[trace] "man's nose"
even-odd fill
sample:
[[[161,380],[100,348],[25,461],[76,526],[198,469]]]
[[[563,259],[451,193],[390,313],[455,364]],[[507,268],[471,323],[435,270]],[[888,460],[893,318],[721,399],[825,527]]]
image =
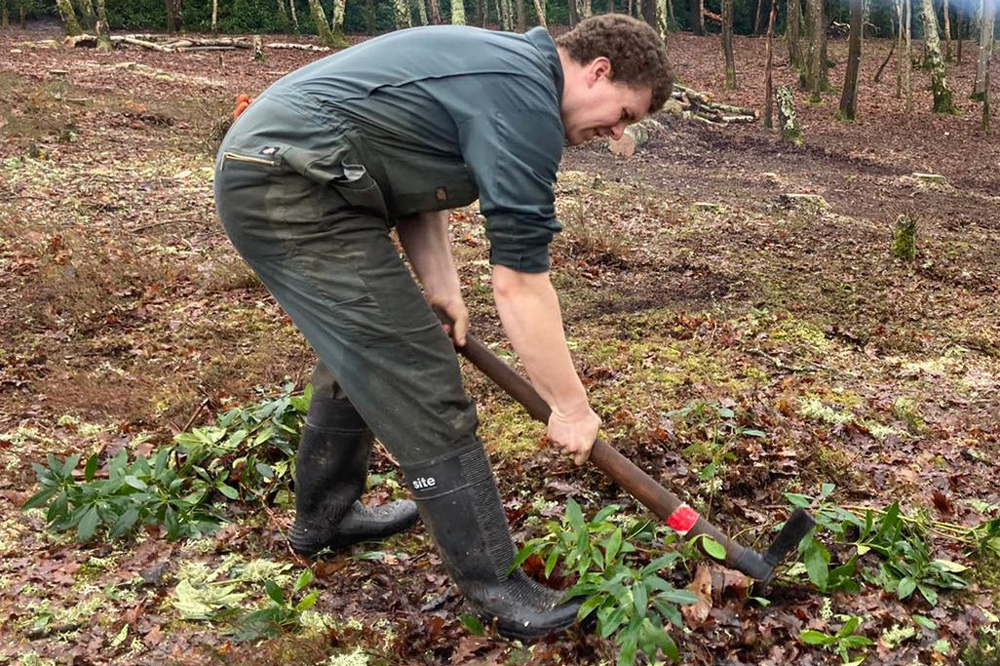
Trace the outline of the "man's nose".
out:
[[[622,138],[624,132],[625,126],[624,122],[620,122],[615,125],[611,127],[611,132],[612,136],[616,141]]]

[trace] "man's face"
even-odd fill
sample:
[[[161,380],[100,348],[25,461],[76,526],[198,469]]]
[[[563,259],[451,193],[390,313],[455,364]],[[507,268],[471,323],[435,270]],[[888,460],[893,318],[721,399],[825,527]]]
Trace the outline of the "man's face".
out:
[[[566,139],[572,145],[578,145],[597,137],[607,137],[620,138],[627,126],[641,119],[648,111],[653,92],[648,88],[635,88],[612,81],[610,63],[604,58],[598,58],[587,66],[572,104],[563,106],[563,121]]]

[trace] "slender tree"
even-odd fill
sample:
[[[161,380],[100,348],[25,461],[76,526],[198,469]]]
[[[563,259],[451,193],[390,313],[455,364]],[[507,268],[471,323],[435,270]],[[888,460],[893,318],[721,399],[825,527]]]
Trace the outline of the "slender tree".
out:
[[[903,0],[905,19],[904,31],[905,35],[904,43],[905,47],[902,53],[905,58],[903,73],[903,79],[906,95],[906,113],[912,113],[913,107],[912,64],[912,0]]]
[[[96,11],[97,15],[95,28],[96,28],[98,43],[98,50],[104,52],[110,52],[112,49],[112,43],[110,37],[106,8],[106,0],[97,0],[97,4]]]
[[[280,23],[282,32],[287,32],[289,25],[289,19],[286,6],[285,5],[285,0],[277,0],[277,5]],[[213,33],[215,29],[217,11],[217,4],[218,0],[213,0]]]
[[[76,0],[76,5],[79,10],[79,15],[81,27],[85,30],[93,30],[96,26],[97,19],[92,0]]]
[[[690,0],[690,6],[692,25],[692,29],[695,35],[705,35],[704,12],[704,0]]]
[[[299,24],[297,18],[297,14],[295,0],[289,0],[289,7],[292,20],[295,31],[299,33]]]
[[[9,19],[9,13],[8,4],[7,0],[0,0],[0,27],[5,29],[9,27],[10,20]]]
[[[765,77],[765,82],[764,125],[768,128],[773,128],[773,106],[772,93],[773,89],[772,78],[773,42],[774,29],[778,11],[779,0],[771,0],[771,8],[769,16],[766,40]]]
[[[418,15],[421,25],[425,26],[429,23],[426,7],[423,0],[412,0],[412,3],[416,6]]]
[[[451,0],[451,23],[454,25],[466,25],[464,4],[464,0]]]
[[[576,0],[577,4],[578,19],[583,20],[591,17],[592,13],[591,0]]]
[[[371,35],[375,33],[375,13],[374,0],[365,0],[365,8],[366,34]]]
[[[441,23],[440,11],[437,0],[428,0],[428,4],[430,11],[430,15],[431,21],[435,26]]]
[[[737,89],[737,84],[733,48],[733,0],[722,0],[722,42],[726,66],[726,87],[729,89]]]
[[[331,32],[332,42],[331,47],[336,48],[346,48],[348,45],[344,32],[344,23],[346,12],[346,0],[334,0],[333,15],[331,26]],[[417,1],[422,3],[422,0]]]
[[[851,121],[856,119],[858,103],[857,85],[862,49],[863,15],[863,0],[850,0],[851,13],[850,18],[850,30],[848,60],[844,85],[838,113],[841,119]]]
[[[579,22],[580,18],[578,14],[578,9],[576,0],[567,0],[566,4],[567,6],[568,16],[570,27],[574,26]]]
[[[787,5],[787,16],[786,37],[789,53],[789,61],[791,66],[801,72],[805,68],[805,61],[802,48],[800,34],[801,36],[802,18],[801,0],[788,0]]]
[[[183,0],[166,0],[166,12],[167,32],[174,33],[183,30]]]
[[[949,0],[943,0],[943,25],[945,41],[945,60],[949,63],[952,59],[952,53],[951,24],[950,15]]]
[[[545,0],[533,0],[534,5],[539,25],[543,27],[547,27],[546,14],[546,5]]]
[[[807,21],[809,42],[808,53],[808,65],[805,81],[807,89],[811,91],[811,101],[815,103],[821,101],[821,93],[828,89],[826,50],[826,24],[823,8],[823,0],[807,0]]]
[[[986,86],[986,80],[993,48],[997,0],[982,0],[981,7],[981,23],[977,65],[974,83],[972,98],[981,101],[985,100]]]
[[[403,29],[412,27],[412,21],[409,4],[407,0],[394,0],[394,13],[396,29]]]
[[[77,19],[75,11],[70,0],[56,0],[56,4],[64,23],[66,34],[70,36],[75,36],[84,34]]]
[[[954,113],[955,109],[952,102],[952,93],[947,83],[944,62],[941,55],[936,16],[931,0],[921,0],[924,31],[924,44],[931,75],[931,83],[934,101],[933,106],[934,113]]]
[[[310,12],[315,27],[320,40],[323,44],[332,48],[334,47],[334,39],[328,23],[326,14],[319,0],[308,0]]]
[[[667,0],[656,0],[655,4],[656,14],[656,23],[655,27],[658,34],[666,45],[668,38],[668,15]]]
[[[213,35],[217,34],[218,28],[217,22],[218,16],[218,0],[212,0],[211,7],[211,25],[210,30]],[[283,6],[279,1],[279,9],[283,13]],[[285,21],[283,22],[283,26],[287,24],[287,16],[285,16]]]
[[[897,39],[896,43],[899,49],[897,54],[896,83],[896,99],[902,99],[903,81],[904,37],[903,33],[904,29],[903,0],[894,0],[894,6],[896,10],[899,27],[897,33]]]

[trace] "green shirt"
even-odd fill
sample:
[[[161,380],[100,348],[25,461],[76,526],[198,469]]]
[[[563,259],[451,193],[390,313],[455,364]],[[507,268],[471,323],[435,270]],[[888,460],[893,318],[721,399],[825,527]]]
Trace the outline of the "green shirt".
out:
[[[384,194],[396,216],[469,204],[478,196],[491,248],[490,261],[523,272],[541,272],[549,269],[548,244],[560,227],[555,215],[553,186],[562,151],[564,132],[560,114],[563,74],[555,43],[544,29],[536,28],[523,35],[459,26],[435,26],[398,31],[365,42],[302,67],[276,82],[260,97],[311,111],[314,117],[336,117],[357,127],[381,162]],[[323,137],[309,136],[321,126],[307,123],[293,140],[308,146],[312,139],[322,145]],[[282,135],[295,134],[296,129],[283,127]]]

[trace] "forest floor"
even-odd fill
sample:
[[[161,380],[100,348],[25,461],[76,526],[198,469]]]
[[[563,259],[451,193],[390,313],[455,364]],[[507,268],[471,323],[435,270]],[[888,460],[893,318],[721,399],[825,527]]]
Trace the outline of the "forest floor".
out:
[[[869,39],[861,65],[860,119],[850,124],[835,121],[836,91],[814,106],[795,92],[806,144],[791,148],[763,125],[711,126],[662,113],[665,131],[627,160],[596,143],[566,151],[557,192],[564,231],[553,246],[554,272],[575,357],[612,445],[742,540],[760,546],[789,511],[788,492],[815,497],[814,513],[841,517],[899,504],[907,527],[884,560],[870,549],[858,561],[857,592],[817,588],[799,565],[786,571],[771,588],[753,593],[717,586],[706,612],[672,631],[684,664],[834,664],[851,641],[831,639],[826,649],[799,640],[808,628],[831,635],[858,620],[851,657],[881,664],[998,664],[1000,569],[1000,440],[1000,127],[983,134],[979,105],[968,101],[974,67],[972,44],[947,71],[960,113],[933,116],[926,72],[915,70],[913,113],[895,95],[895,61],[872,83],[890,43]],[[219,412],[279,404],[286,383],[301,391],[313,361],[307,346],[230,247],[212,210],[212,158],[220,120],[231,112],[237,92],[252,94],[317,54],[270,50],[264,63],[251,63],[246,51],[163,53],[39,47],[55,31],[0,31],[0,160],[0,664],[596,664],[616,660],[612,641],[576,632],[530,647],[474,635],[458,620],[462,603],[423,529],[313,564],[291,556],[286,539],[292,513],[288,493],[256,476],[266,499],[253,501],[251,465],[232,465],[242,503],[217,495],[213,507],[232,520],[212,536],[174,540],[158,523],[114,540],[102,528],[83,546],[76,539],[92,525],[58,533],[47,528],[44,510],[20,508],[39,489],[32,465],[81,453],[78,481],[114,476],[114,455],[140,456],[170,445],[178,432],[211,426]],[[467,376],[517,540],[540,536],[572,496],[590,517],[608,503],[622,504],[623,521],[649,514],[599,475],[540,448],[542,430],[471,369]],[[725,91],[719,38],[678,34],[669,45],[680,82],[730,103],[762,108],[764,40],[736,38],[739,91]],[[488,255],[480,217],[473,207],[453,214],[454,244],[476,332],[502,350],[506,347],[490,301]],[[237,641],[238,615],[267,604],[266,581],[291,594],[292,582],[309,565],[318,602],[309,613],[293,613],[300,629],[268,639]],[[893,230],[901,214],[917,219],[915,262],[893,258]],[[823,531],[835,567],[862,551],[858,530]],[[398,493],[398,475],[380,454],[370,502]],[[702,563],[686,551],[668,581],[686,587]],[[831,81],[842,80],[847,41],[833,39]],[[775,57],[777,85],[796,83],[780,43]],[[826,204],[800,203],[785,194],[817,193]],[[916,180],[915,171],[941,174],[945,185]],[[269,452],[274,478],[286,468]],[[659,540],[636,553],[648,560]],[[907,597],[903,577],[920,586]]]

